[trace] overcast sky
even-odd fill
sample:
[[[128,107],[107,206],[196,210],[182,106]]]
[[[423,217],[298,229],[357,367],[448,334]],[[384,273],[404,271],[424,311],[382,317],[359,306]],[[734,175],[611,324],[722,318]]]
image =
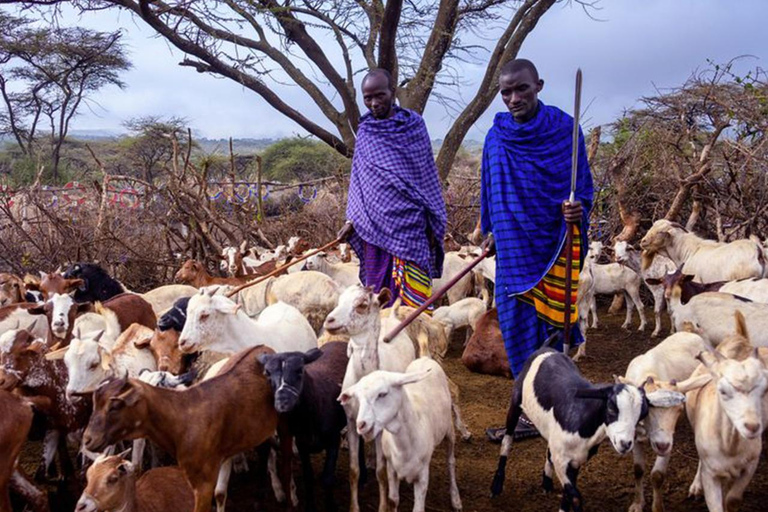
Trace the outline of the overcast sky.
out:
[[[535,62],[545,83],[540,99],[571,112],[573,79],[576,68],[580,66],[584,73],[582,105],[589,107],[584,119],[587,126],[609,123],[643,96],[654,94],[655,89],[679,86],[695,69],[707,67],[707,58],[721,63],[740,55],[754,55],[741,61],[740,68],[768,67],[768,33],[764,25],[768,17],[768,0],[602,0],[594,16],[604,21],[591,20],[579,6],[558,3],[545,15],[525,42],[519,54]],[[75,130],[106,130],[118,133],[124,131],[120,123],[132,117],[147,115],[176,116],[187,118],[197,133],[208,138],[243,137],[279,137],[305,133],[302,129],[275,111],[257,95],[228,80],[198,73],[190,68],[177,66],[183,55],[156,36],[140,21],[134,21],[129,14],[108,11],[77,16],[70,13],[62,20],[64,25],[82,25],[101,30],[123,29],[133,68],[122,76],[128,87],[124,90],[112,88],[102,90],[92,98],[99,107],[83,111],[74,124]],[[452,119],[440,105],[430,104],[424,113],[432,138],[443,137]],[[296,108],[319,120],[316,109],[295,87],[283,86],[276,91]],[[504,107],[497,99],[469,133],[467,139],[482,140],[492,121],[493,114]],[[471,98],[485,65],[465,65],[460,71],[468,84],[463,90],[464,98]],[[495,41],[478,41],[491,48]]]

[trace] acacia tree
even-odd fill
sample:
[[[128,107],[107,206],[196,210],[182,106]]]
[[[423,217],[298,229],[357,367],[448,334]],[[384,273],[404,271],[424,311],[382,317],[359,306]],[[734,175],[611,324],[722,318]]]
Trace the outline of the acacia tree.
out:
[[[72,120],[89,95],[107,85],[125,87],[118,74],[131,66],[125,55],[119,32],[105,33],[80,28],[34,27],[29,20],[0,13],[0,92],[6,112],[3,119],[6,132],[11,133],[24,155],[33,157],[38,150],[39,132],[47,132],[54,180],[58,178],[61,150]]]
[[[345,156],[352,156],[360,114],[357,102],[355,79],[359,72],[372,67],[384,67],[391,71],[400,85],[398,95],[401,105],[421,113],[430,99],[448,102],[456,118],[446,136],[437,159],[441,175],[445,177],[468,130],[489,106],[497,92],[497,80],[501,65],[516,56],[525,38],[557,0],[416,0],[405,2],[401,0],[177,0],[74,0],[81,9],[101,9],[111,6],[128,10],[185,54],[180,64],[204,73],[229,78],[256,93],[272,107]],[[473,97],[465,103],[450,94],[461,86],[458,66],[467,60],[485,64],[485,72]],[[277,92],[276,86],[296,86],[317,106],[323,117],[314,120]],[[486,54],[463,40],[468,33],[484,34],[495,28],[503,29],[499,39]],[[62,0],[37,0],[15,3],[56,5]],[[574,0],[578,4],[589,6],[588,0]]]

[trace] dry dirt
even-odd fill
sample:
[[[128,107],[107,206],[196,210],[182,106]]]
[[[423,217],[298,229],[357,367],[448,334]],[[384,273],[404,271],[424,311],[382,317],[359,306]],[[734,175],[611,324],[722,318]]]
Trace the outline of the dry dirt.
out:
[[[554,493],[546,495],[540,487],[546,445],[542,439],[527,440],[515,445],[510,456],[504,491],[498,498],[490,499],[489,486],[496,467],[499,446],[485,440],[484,429],[490,426],[500,426],[504,423],[512,382],[502,378],[477,375],[466,370],[460,362],[462,333],[454,339],[445,365],[447,373],[461,387],[463,415],[475,437],[470,443],[459,441],[457,450],[458,482],[465,511],[505,510],[519,512],[557,510],[559,505],[559,485]],[[620,457],[607,442],[601,446],[599,454],[591,460],[581,472],[578,481],[585,503],[585,510],[626,511],[633,498],[634,486],[631,456]],[[589,357],[580,363],[581,370],[592,381],[610,381],[613,375],[623,373],[631,358],[655,345],[649,333],[627,332],[620,328],[624,314],[611,316],[601,307],[601,328],[590,331]],[[683,416],[679,424],[667,479],[665,501],[667,512],[690,512],[707,510],[703,500],[687,500],[687,491],[696,469],[696,450],[687,420]],[[252,470],[249,474],[233,475],[230,487],[228,511],[254,510],[257,491],[266,492],[266,482],[260,481]],[[430,486],[427,498],[427,509],[433,511],[450,510],[444,448],[439,447],[432,461]],[[763,456],[754,479],[747,489],[741,511],[768,511],[768,476]],[[342,451],[337,470],[337,502],[341,511],[348,508],[347,453]],[[378,494],[374,473],[369,471],[369,482],[361,494],[361,510],[377,511]],[[401,486],[401,510],[411,510],[413,501],[410,485]],[[70,500],[59,494],[51,497],[55,509],[69,512],[73,510]],[[282,510],[269,492],[261,510]],[[646,510],[650,510],[650,484],[646,481]],[[316,475],[321,470],[322,457],[318,455],[314,460]],[[318,509],[323,510],[322,490],[317,489]],[[24,463],[31,463],[32,450],[27,450]],[[654,458],[649,455],[646,471],[650,471]],[[300,473],[296,462],[295,475]]]

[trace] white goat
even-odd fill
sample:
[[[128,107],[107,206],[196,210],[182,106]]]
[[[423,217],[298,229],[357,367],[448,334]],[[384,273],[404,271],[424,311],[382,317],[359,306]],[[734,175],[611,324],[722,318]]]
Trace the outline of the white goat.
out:
[[[444,306],[436,309],[433,314],[432,319],[441,323],[444,327],[446,340],[450,341],[451,335],[454,330],[463,327],[469,327],[467,334],[467,339],[475,329],[477,321],[486,311],[486,306],[484,300],[472,297],[468,297],[448,306]]]
[[[758,303],[768,303],[768,278],[751,278],[725,283],[718,291],[724,293],[728,293],[746,298]]]
[[[446,439],[451,502],[453,510],[460,511],[462,506],[456,480],[455,437],[451,412],[451,398],[446,375],[438,363],[428,358],[419,358],[409,364],[404,373],[376,371],[365,376],[357,383],[343,391],[340,400],[344,406],[354,397],[359,407],[355,424],[357,433],[369,441],[380,436],[385,461],[389,492],[387,506],[395,511],[399,504],[399,488],[401,479],[414,484],[414,512],[424,512],[431,457],[437,445]]]
[[[671,258],[677,268],[681,266],[684,274],[694,275],[697,281],[704,283],[738,280],[753,277],[767,277],[765,255],[759,243],[748,239],[737,240],[729,243],[724,243],[703,239],[690,232],[680,225],[665,219],[661,219],[656,221],[640,243],[644,251],[643,266],[647,267],[657,253]]]
[[[187,318],[179,339],[179,348],[186,353],[208,350],[229,354],[260,344],[266,345],[278,352],[291,351],[306,351],[317,346],[316,335],[304,316],[294,307],[281,302],[271,305],[262,312],[256,322],[247,316],[236,303],[226,297],[201,290],[200,293],[190,298],[187,309]]]
[[[697,473],[688,493],[695,496],[703,492],[709,512],[736,511],[742,500],[743,493],[756,471],[762,450],[762,436],[765,425],[763,417],[764,395],[768,386],[767,369],[755,350],[751,356],[741,361],[727,358],[718,352],[713,352],[715,362],[705,357],[701,358],[712,381],[699,390],[688,392],[686,399],[686,411],[694,432],[699,461]],[[749,340],[743,316],[739,312],[736,316],[737,322],[737,336]]]
[[[323,252],[319,252],[306,260],[303,269],[321,272],[329,276],[343,287],[353,286],[360,283],[359,276],[359,266],[353,263],[336,263],[329,261],[327,253]]]
[[[284,275],[270,281],[265,288],[266,304],[272,304],[281,301],[296,307],[308,320],[317,333],[320,330],[328,314],[336,307],[342,287],[328,276],[320,272],[312,271],[304,271],[293,274]]]
[[[458,252],[447,252],[445,256],[441,277],[433,280],[432,286],[433,290],[437,290],[443,286],[467,266],[468,262],[461,257]],[[464,276],[450,289],[446,293],[448,304],[452,304],[472,294],[474,288],[473,283],[473,274],[470,272]]]
[[[648,351],[634,358],[627,368],[625,376],[621,381],[643,388],[646,393],[652,393],[660,389],[685,393],[703,385],[710,379],[705,376],[687,380],[699,365],[698,354],[709,349],[707,343],[698,335],[686,332],[680,332],[670,336]],[[635,497],[628,512],[642,512],[644,504],[643,477],[645,466],[645,442],[649,442],[657,456],[652,471],[653,505],[652,510],[659,512],[663,510],[663,485],[672,451],[676,424],[684,407],[680,405],[667,408],[650,408],[648,416],[642,422],[645,432],[644,436],[637,435],[633,451],[634,459]]]
[[[617,241],[614,246],[614,257],[617,262],[627,266],[641,277],[643,281],[653,295],[654,301],[655,327],[651,335],[653,338],[659,335],[662,327],[661,318],[661,313],[665,306],[664,289],[662,285],[653,285],[648,283],[647,278],[660,279],[667,273],[676,269],[675,265],[670,259],[662,255],[657,255],[647,269],[643,269],[641,261],[641,253],[632,247],[625,241]]]

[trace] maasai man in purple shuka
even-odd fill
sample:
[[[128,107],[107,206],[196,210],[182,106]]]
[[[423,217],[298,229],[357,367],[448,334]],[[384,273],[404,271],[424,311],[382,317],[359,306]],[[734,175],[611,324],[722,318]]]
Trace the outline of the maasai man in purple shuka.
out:
[[[512,373],[517,379],[530,356],[552,336],[554,346],[561,345],[564,315],[569,314],[572,323],[571,342],[574,346],[583,342],[576,318],[576,296],[579,272],[587,243],[588,218],[593,196],[593,188],[583,137],[579,137],[578,169],[574,204],[569,203],[571,172],[573,118],[556,107],[544,105],[537,96],[544,86],[533,63],[523,58],[509,62],[502,67],[499,79],[500,94],[509,111],[497,114],[484,143],[481,176],[481,228],[490,235],[484,244],[497,253],[495,291],[499,322]],[[571,311],[565,312],[565,239],[567,222],[575,223],[577,234],[574,238]],[[529,434],[531,423],[522,417],[514,436]]]
[[[446,223],[446,210],[430,140],[424,121],[416,112],[394,105],[394,83],[386,70],[372,70],[363,80],[362,89],[365,105],[371,111],[362,117],[357,135],[348,194],[347,223],[340,233],[340,237],[347,238],[360,259],[360,278],[362,283],[378,291],[385,287],[393,292],[392,302],[399,295],[405,305],[419,307],[431,294],[431,279],[441,275],[444,256],[442,244]]]

